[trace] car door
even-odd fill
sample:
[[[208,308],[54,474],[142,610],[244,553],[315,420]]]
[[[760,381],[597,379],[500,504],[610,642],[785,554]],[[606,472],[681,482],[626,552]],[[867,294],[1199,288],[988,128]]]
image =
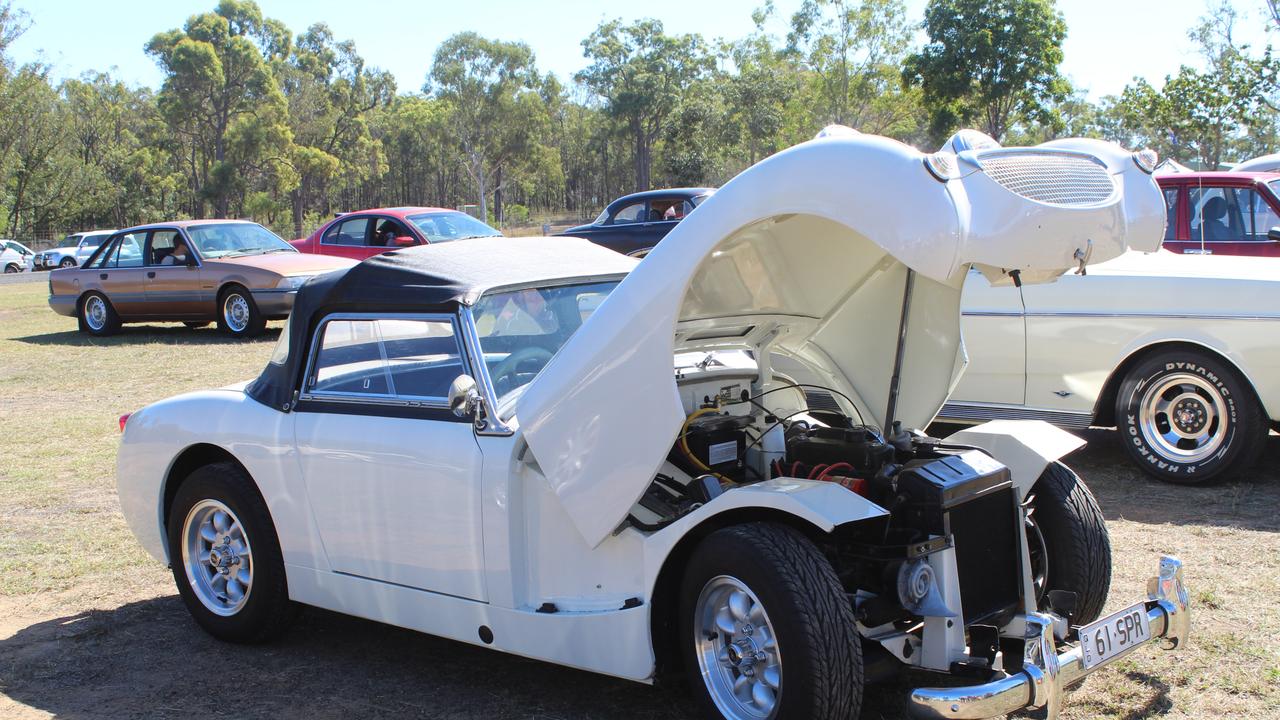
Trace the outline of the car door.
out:
[[[368,238],[372,223],[372,217],[365,215],[343,216],[330,225],[320,236],[320,253],[362,260],[381,251],[368,248]]]
[[[592,241],[624,254],[629,254],[652,246],[644,239],[645,225],[648,219],[649,203],[645,200],[638,200],[620,207],[602,230],[601,236],[591,238]]]
[[[481,454],[471,423],[455,417],[447,408],[447,390],[452,381],[467,370],[455,318],[448,315],[374,316],[350,314],[328,316],[317,331],[294,418],[295,444],[314,519],[333,572],[476,600],[485,600],[481,514]]]
[[[151,230],[147,252],[145,293],[148,314],[159,316],[208,318],[214,311],[214,289],[211,281],[206,288],[201,268],[191,249],[187,251],[192,257],[191,264],[170,264],[165,261],[173,252],[176,240],[182,235],[176,227]],[[186,241],[187,248],[194,247],[193,243]]]
[[[1026,358],[1026,321],[1024,315],[1021,288],[1010,286],[993,286],[976,268],[969,271],[962,293],[962,332],[968,364],[948,404],[1022,406],[1025,400]]]
[[[147,231],[124,232],[112,238],[112,247],[91,262],[92,266],[79,271],[93,273],[94,284],[102,290],[117,313],[123,317],[137,317],[147,314],[145,289],[146,283],[144,259]]]
[[[1194,181],[1187,186],[1184,195],[1189,219],[1188,238],[1186,242],[1166,243],[1170,250],[1187,254],[1205,254],[1259,256],[1280,256],[1280,243],[1268,239],[1268,231],[1273,227],[1280,226],[1280,212],[1269,192],[1250,181],[1226,178],[1221,182]]]

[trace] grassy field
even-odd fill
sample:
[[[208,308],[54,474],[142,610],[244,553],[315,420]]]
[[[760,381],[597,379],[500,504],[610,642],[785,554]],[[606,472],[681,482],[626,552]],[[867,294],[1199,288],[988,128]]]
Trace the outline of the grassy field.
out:
[[[0,286],[0,691],[0,718],[179,718],[201,713],[233,717],[626,718],[685,718],[689,712],[684,697],[657,689],[579,672],[319,611],[308,611],[284,640],[265,647],[237,647],[214,642],[196,628],[175,596],[170,575],[139,548],[122,520],[113,490],[119,415],[166,396],[251,378],[263,367],[280,326],[274,322],[265,338],[249,343],[225,340],[211,328],[191,332],[176,323],[130,328],[107,340],[78,335],[73,320],[54,315],[46,306],[44,282]],[[1273,435],[1258,471],[1236,482],[1210,488],[1179,488],[1152,482],[1129,465],[1111,432],[1090,431],[1090,448],[1069,459],[1098,495],[1112,532],[1116,570],[1109,610],[1139,599],[1162,551],[1183,557],[1195,605],[1191,646],[1177,654],[1145,649],[1094,676],[1068,698],[1068,718],[1280,718],[1280,438]],[[908,686],[930,682],[917,674],[893,685],[871,688],[864,717],[902,717],[899,697]]]

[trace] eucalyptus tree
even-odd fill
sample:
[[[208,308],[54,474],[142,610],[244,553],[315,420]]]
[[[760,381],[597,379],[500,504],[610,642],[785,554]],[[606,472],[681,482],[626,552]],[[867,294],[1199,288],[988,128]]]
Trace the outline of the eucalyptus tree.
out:
[[[291,40],[288,32],[279,22],[265,18],[253,0],[221,0],[215,11],[192,16],[182,28],[156,34],[145,47],[166,74],[157,99],[158,109],[172,132],[175,153],[187,173],[194,196],[192,214],[203,214],[206,200],[211,202],[215,217],[226,217],[234,196],[243,194],[250,178],[271,182],[277,190],[289,188],[297,182],[288,161],[292,143],[287,104],[272,71],[272,62],[287,57]]]
[[[537,107],[538,89],[542,81],[537,71],[533,53],[526,44],[487,39],[473,32],[463,32],[450,37],[437,49],[425,90],[445,102],[450,110],[450,124],[464,167],[474,184],[482,218],[488,218],[488,200],[490,193],[501,190],[505,182],[505,175],[534,141],[538,124],[546,121],[545,107]]]
[[[930,0],[926,7],[924,26],[930,41],[908,58],[901,74],[905,85],[921,87],[930,116],[932,134],[939,140],[960,125],[976,121],[983,131],[1000,141],[1013,124],[1021,120],[1048,121],[1055,104],[1063,100],[1069,88],[1057,70],[1063,58],[1062,46],[1067,26],[1052,0]]]
[[[582,43],[589,66],[574,77],[603,100],[606,112],[624,125],[632,140],[636,191],[650,188],[653,145],[663,133],[678,107],[683,93],[712,69],[713,60],[701,36],[695,34],[667,35],[661,20],[643,19],[624,26],[620,20],[603,21]]]

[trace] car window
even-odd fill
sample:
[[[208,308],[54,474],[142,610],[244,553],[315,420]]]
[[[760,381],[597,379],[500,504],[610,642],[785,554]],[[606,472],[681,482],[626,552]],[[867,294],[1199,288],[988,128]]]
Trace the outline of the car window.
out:
[[[453,381],[464,372],[461,353],[451,318],[413,319],[389,318],[385,319],[333,320],[325,324],[309,387],[312,393],[379,398],[444,400]]]
[[[1194,187],[1189,189],[1189,201],[1192,209],[1191,240],[1195,242],[1258,242],[1267,240],[1267,230],[1280,224],[1280,220],[1261,194],[1251,188],[1215,187]]]
[[[151,238],[149,256],[147,264],[152,265],[175,264],[171,262],[165,263],[166,259],[173,255],[175,243],[179,233],[175,229],[153,231]]]
[[[79,249],[82,251],[90,251],[98,247],[108,236],[100,235],[85,236],[79,245]]]
[[[213,259],[223,257],[235,257],[273,253],[296,253],[297,249],[257,223],[247,222],[233,222],[191,226],[187,227],[187,234],[199,257],[206,259]]]
[[[646,203],[642,201],[640,202],[631,204],[624,207],[617,212],[614,217],[613,224],[631,224],[645,221],[646,217],[645,213]]]
[[[99,248],[99,249],[85,264],[85,268],[98,268],[109,267],[108,263],[113,258],[116,245],[118,239],[112,239]]]
[[[1176,187],[1165,188],[1163,192],[1167,216],[1164,241],[1176,241],[1178,210],[1178,203],[1180,195],[1180,188]]]
[[[486,294],[477,301],[472,312],[487,368],[501,407],[519,395],[515,392],[528,384],[617,285],[616,281],[503,291]],[[499,407],[499,413],[505,415],[505,408]]]
[[[119,237],[109,252],[102,254],[106,261],[99,267],[112,268],[137,268],[143,266],[143,249],[147,232],[126,233]]]
[[[651,201],[649,215],[651,221],[679,221],[692,211],[693,206],[689,201],[677,198],[664,199]]]
[[[500,232],[466,213],[451,211],[419,214],[407,217],[426,237],[429,242],[434,243],[481,237],[502,237]]]
[[[78,247],[83,236],[77,235],[69,235],[56,245],[57,248],[67,248]]]
[[[396,247],[394,241],[396,237],[407,236],[413,237],[411,233],[402,223],[390,218],[374,218],[375,224],[369,242],[370,246],[381,247]]]
[[[322,242],[328,244],[352,246],[365,246],[367,233],[370,217],[360,217],[338,222],[331,226],[323,236]]]

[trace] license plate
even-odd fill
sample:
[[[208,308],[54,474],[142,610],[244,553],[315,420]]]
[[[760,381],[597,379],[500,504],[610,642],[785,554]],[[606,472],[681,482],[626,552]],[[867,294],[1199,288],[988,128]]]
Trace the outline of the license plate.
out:
[[[1087,669],[1107,661],[1150,639],[1150,626],[1145,603],[1139,603],[1079,629],[1080,642],[1083,653],[1083,668]]]

